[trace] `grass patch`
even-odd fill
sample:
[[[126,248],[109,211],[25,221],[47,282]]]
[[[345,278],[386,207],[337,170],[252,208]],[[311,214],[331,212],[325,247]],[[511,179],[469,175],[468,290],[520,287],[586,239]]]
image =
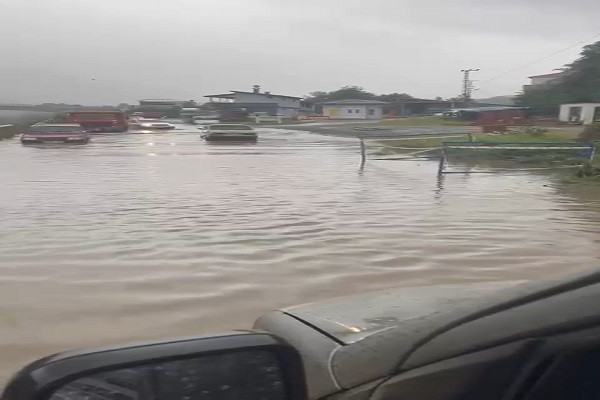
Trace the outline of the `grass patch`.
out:
[[[4,127],[0,128],[0,140],[12,138],[20,132],[21,127],[16,125],[13,125],[9,127]]]
[[[257,123],[256,123],[254,119],[251,119],[246,122],[242,122],[245,124],[253,126],[268,126],[291,125],[300,125],[316,121],[306,120],[284,119],[283,119],[281,124],[275,121],[268,121]]]
[[[502,142],[528,143],[543,142],[574,142],[578,136],[579,130],[559,129],[548,130],[548,131],[541,136],[536,136],[520,131],[514,131],[499,135],[494,135],[479,133],[473,133],[473,140],[477,142],[497,143]],[[378,140],[376,146],[383,145],[395,147],[425,148],[440,147],[443,142],[459,142],[468,141],[468,135],[447,138],[429,138],[423,139],[419,138],[403,139]],[[401,149],[397,149],[399,153],[406,152]]]
[[[388,119],[379,121],[372,124],[362,124],[359,126],[368,126],[391,127],[420,126],[469,126],[469,123],[464,121],[449,120],[445,120],[439,117],[426,116],[428,117],[415,117],[392,119]]]

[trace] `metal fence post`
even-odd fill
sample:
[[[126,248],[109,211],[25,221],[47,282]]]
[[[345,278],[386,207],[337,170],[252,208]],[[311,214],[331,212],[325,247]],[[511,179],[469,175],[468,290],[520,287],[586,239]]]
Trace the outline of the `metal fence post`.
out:
[[[361,155],[361,160],[360,169],[363,169],[365,165],[366,161],[366,147],[363,138],[361,138],[363,137],[359,138]]]
[[[445,153],[443,148],[440,148],[441,154],[440,160],[438,166],[438,176],[440,176],[444,173],[446,161],[446,158]]]

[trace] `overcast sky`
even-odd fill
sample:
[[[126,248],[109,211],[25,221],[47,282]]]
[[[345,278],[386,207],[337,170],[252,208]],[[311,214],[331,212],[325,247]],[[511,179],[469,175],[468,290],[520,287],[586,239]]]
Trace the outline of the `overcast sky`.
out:
[[[367,0],[8,0],[0,0],[0,102],[38,103],[43,102],[64,102],[86,104],[134,103],[141,98],[202,99],[203,95],[231,90],[249,90],[254,83],[274,93],[301,96],[317,90],[331,91],[346,85],[358,85],[376,93],[404,92],[417,97],[454,97],[460,93],[461,68],[481,68],[473,77],[480,88],[475,97],[511,94],[519,90],[528,75],[547,73],[575,59],[581,49],[580,45],[537,63],[515,70],[489,82],[485,81],[525,64],[585,40],[593,42],[592,36],[599,34],[600,1],[591,0]]]

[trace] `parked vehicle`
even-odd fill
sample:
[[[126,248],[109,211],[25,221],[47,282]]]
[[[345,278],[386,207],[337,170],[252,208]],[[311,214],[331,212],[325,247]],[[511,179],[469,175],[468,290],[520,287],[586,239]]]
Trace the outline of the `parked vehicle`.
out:
[[[158,120],[152,119],[131,118],[129,121],[129,125],[130,129],[149,130],[168,130],[175,129],[175,125],[167,122]]]
[[[71,111],[67,113],[67,122],[80,124],[86,131],[95,133],[102,132],[125,132],[128,128],[128,124],[126,114],[120,111]]]
[[[20,137],[21,144],[30,144],[50,142],[57,142],[75,144],[86,144],[89,142],[90,136],[79,124],[36,124],[23,131]]]
[[[248,142],[257,142],[258,137],[254,129],[250,125],[234,124],[210,124],[212,125],[207,125],[201,128],[204,133],[205,140],[209,142],[239,141]]]
[[[6,387],[1,400],[198,399],[298,400],[302,399],[455,400],[577,400],[597,399],[600,392],[598,369],[600,361],[600,271],[559,281],[518,285],[498,284],[460,284],[405,288],[377,294],[362,295],[299,306],[268,313],[257,320],[253,329],[225,334],[62,353],[44,358],[29,365],[15,375]]]

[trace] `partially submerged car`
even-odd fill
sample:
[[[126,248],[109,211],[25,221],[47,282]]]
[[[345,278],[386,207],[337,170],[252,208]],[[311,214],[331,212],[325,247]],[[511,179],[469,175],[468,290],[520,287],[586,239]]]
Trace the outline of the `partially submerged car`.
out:
[[[34,362],[16,374],[6,387],[1,400],[166,399],[290,400],[311,399],[360,400],[374,399],[381,400],[578,400],[597,399],[600,394],[600,301],[600,271],[563,280],[519,285],[513,283],[474,283],[406,288],[298,306],[268,313],[257,320],[253,329],[224,334],[61,353]]]
[[[211,124],[200,128],[203,131],[205,140],[209,142],[257,142],[258,137],[254,129],[250,125],[234,124]]]
[[[175,125],[167,122],[154,119],[130,118],[129,125],[130,129],[139,130],[170,130],[175,129]]]
[[[26,144],[45,143],[47,142],[77,144],[87,144],[90,139],[90,135],[78,124],[36,124],[28,128],[21,132],[20,139],[21,143]]]

